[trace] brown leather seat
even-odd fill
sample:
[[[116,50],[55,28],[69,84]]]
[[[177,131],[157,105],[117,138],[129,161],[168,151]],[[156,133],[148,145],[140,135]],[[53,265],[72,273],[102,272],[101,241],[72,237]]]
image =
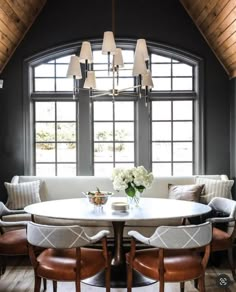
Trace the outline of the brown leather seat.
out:
[[[6,267],[6,257],[9,256],[24,255],[28,255],[27,239],[26,234],[26,226],[27,222],[23,221],[15,222],[7,222],[0,220],[0,232],[1,230],[0,239],[0,250],[1,262],[0,275],[4,274]],[[23,213],[23,210],[11,210],[6,207],[1,201],[0,204],[0,216],[1,220],[3,215],[5,217],[8,215]],[[19,229],[13,229],[17,227]]]
[[[126,254],[126,260],[128,265],[127,270],[127,282],[128,292],[131,292],[132,288],[132,270],[135,270],[147,277],[159,281],[160,288],[159,291],[164,292],[164,282],[180,282],[181,291],[184,291],[184,281],[199,279],[199,291],[205,291],[204,276],[206,267],[210,253],[210,244],[212,236],[212,228],[211,223],[207,222],[199,225],[180,226],[176,227],[172,226],[164,226],[158,227],[153,235],[149,238],[147,238],[135,231],[130,231],[129,234],[131,237],[131,251]],[[152,248],[136,250],[136,240],[151,246]],[[204,255],[202,256],[198,247],[205,247]]]
[[[216,212],[223,212],[225,217],[216,217],[207,219],[213,224],[213,234],[212,238],[211,249],[212,253],[219,251],[227,251],[228,255],[228,259],[232,274],[235,281],[236,279],[235,267],[233,257],[233,244],[236,233],[236,226],[235,222],[236,214],[236,201],[227,198],[215,197],[209,202],[209,206]],[[224,225],[222,230],[221,228],[223,223]]]
[[[57,250],[53,249],[47,249],[38,256],[37,260],[39,264],[37,269],[37,273],[40,277],[49,279],[53,279],[57,281],[75,281],[76,277],[76,249],[62,249]],[[81,271],[80,275],[81,279],[85,279],[91,277],[104,269],[105,263],[105,259],[103,255],[103,250],[83,248],[80,255],[81,261],[80,267]]]
[[[91,237],[90,237],[84,232],[83,228],[77,225],[71,226],[55,226],[43,225],[31,222],[29,222],[27,226],[27,238],[29,245],[29,251],[31,262],[34,268],[35,278],[35,292],[40,292],[41,279],[53,280],[53,291],[57,292],[57,281],[75,281],[76,292],[81,292],[80,281],[93,276],[102,271],[105,270],[105,274],[106,292],[110,292],[110,256],[107,249],[106,235],[110,232],[105,230],[104,230]],[[83,246],[97,242],[98,240],[102,240],[103,249],[98,249],[85,247]],[[35,251],[36,247],[40,247],[45,249],[38,255]]]
[[[183,279],[190,280],[197,278],[201,276],[203,272],[203,268],[201,264],[202,258],[196,254],[189,250],[183,253],[183,250],[169,250],[164,252],[165,279],[165,282],[181,282]],[[160,265],[159,253],[159,249],[148,249],[136,251],[135,258],[133,262],[133,268],[143,274],[144,276],[155,279],[159,279],[160,277],[159,270],[155,267]],[[128,254],[127,259],[129,263],[130,258]]]
[[[26,233],[26,229],[19,229],[17,230],[11,230],[4,233],[0,236],[0,254],[3,255],[27,255],[28,253],[27,240]]]
[[[212,245],[212,251],[227,250],[230,246],[231,248],[232,243],[232,239],[231,234],[228,233],[217,228],[218,227],[213,227],[213,237],[211,247]]]

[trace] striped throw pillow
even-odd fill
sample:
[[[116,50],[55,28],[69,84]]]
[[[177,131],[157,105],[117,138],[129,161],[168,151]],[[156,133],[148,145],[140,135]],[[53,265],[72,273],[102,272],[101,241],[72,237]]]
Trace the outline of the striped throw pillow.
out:
[[[232,199],[231,189],[234,183],[234,181],[232,180],[220,180],[210,179],[199,177],[196,178],[196,183],[199,184],[204,184],[205,186],[202,193],[200,197],[200,202],[203,203],[208,204],[213,197],[222,197]]]
[[[5,182],[4,184],[7,190],[8,195],[8,199],[6,204],[9,209],[22,209],[26,206],[31,204],[40,202],[41,201],[39,193],[40,184],[40,180],[35,181],[20,183],[11,183]]]

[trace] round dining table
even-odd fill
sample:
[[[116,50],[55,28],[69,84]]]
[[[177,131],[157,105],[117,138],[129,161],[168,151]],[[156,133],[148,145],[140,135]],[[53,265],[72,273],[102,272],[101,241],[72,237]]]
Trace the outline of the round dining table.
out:
[[[211,208],[207,205],[195,202],[189,201],[169,199],[153,198],[141,198],[139,205],[140,206],[131,208],[126,211],[114,211],[112,208],[112,203],[117,202],[126,201],[126,197],[110,197],[106,205],[101,208],[94,207],[86,198],[66,199],[46,201],[26,206],[24,210],[33,216],[40,216],[57,219],[70,219],[84,221],[100,221],[111,222],[114,233],[114,247],[111,265],[114,271],[112,274],[114,279],[111,280],[111,287],[126,287],[126,282],[120,280],[122,273],[124,279],[125,261],[125,255],[123,245],[123,231],[126,222],[137,221],[143,221],[157,219],[182,219],[201,216],[210,212]],[[138,287],[153,283],[147,280],[139,277],[135,277],[134,286]],[[102,286],[100,278],[98,277],[95,279],[88,280],[87,284],[98,286]]]

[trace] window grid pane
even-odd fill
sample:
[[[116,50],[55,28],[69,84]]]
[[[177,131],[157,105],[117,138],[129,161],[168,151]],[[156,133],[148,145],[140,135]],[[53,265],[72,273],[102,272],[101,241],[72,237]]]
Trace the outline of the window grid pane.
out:
[[[77,159],[77,137],[76,102],[43,102],[37,101],[34,103],[35,113],[35,134],[34,138],[35,144],[35,167],[36,175],[39,175],[44,172],[53,175],[67,175],[71,174],[76,175],[77,171],[76,171],[78,162]]]
[[[132,101],[123,102],[119,101],[114,102],[100,101],[93,101],[93,137],[94,153],[93,157],[94,161],[94,175],[101,175],[100,171],[104,171],[104,173],[118,164],[127,163],[131,165],[134,165],[135,150],[134,145],[135,138],[134,137],[135,128],[134,117],[134,102]],[[101,115],[101,112],[106,114]]]
[[[151,125],[152,131],[152,169],[155,175],[159,176],[166,175],[175,175],[192,174],[193,164],[193,135],[194,137],[193,128],[193,101],[173,100],[175,101],[152,101],[152,121]]]
[[[151,68],[154,87],[152,89],[153,93],[155,91],[194,91],[193,76],[193,66],[183,63],[174,59],[156,55],[151,53]]]
[[[67,70],[70,60],[71,56],[67,56],[65,57],[56,59],[41,65],[36,66],[33,68],[34,76],[34,80],[33,84],[34,92],[63,92],[72,91],[73,89],[73,79],[66,76]]]

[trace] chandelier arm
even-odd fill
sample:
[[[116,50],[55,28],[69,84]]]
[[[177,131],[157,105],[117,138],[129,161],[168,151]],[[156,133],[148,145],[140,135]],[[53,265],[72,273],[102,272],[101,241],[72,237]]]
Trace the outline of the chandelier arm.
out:
[[[108,95],[111,93],[108,91],[106,92],[104,92],[100,94],[96,94],[91,96],[92,97],[99,97]]]
[[[135,85],[135,86],[124,88],[118,91],[121,92],[125,91],[129,89],[133,89],[141,87],[141,85]]]

